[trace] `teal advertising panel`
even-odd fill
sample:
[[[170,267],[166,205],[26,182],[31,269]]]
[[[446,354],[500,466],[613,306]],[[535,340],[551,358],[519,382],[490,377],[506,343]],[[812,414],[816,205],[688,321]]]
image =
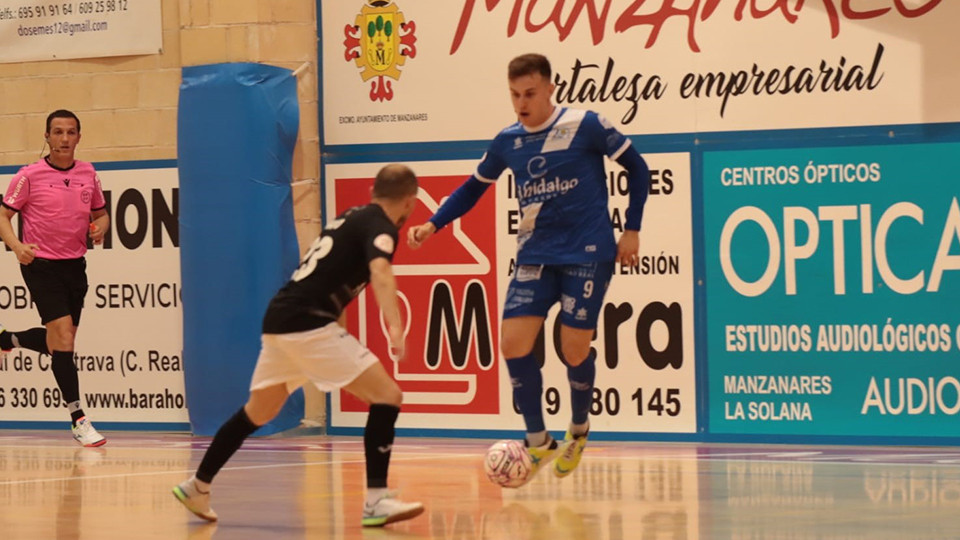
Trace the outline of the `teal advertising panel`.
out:
[[[802,435],[889,437],[960,437],[960,317],[960,143],[857,147],[705,152],[703,160],[709,422],[709,432],[721,434]]]

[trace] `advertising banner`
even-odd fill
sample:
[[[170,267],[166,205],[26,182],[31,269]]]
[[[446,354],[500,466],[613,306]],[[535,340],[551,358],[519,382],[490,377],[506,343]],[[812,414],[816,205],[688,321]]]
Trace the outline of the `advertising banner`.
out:
[[[955,99],[960,73],[956,68],[955,22],[960,19],[960,2],[942,0],[802,1],[711,0],[589,1],[392,0],[385,2],[343,1],[321,3],[323,127],[327,145],[486,140],[514,119],[507,83],[507,63],[515,56],[530,52],[546,54],[552,62],[556,103],[599,111],[628,135],[905,124],[960,121],[960,102]]]
[[[432,237],[420,250],[412,251],[405,244],[407,228],[401,229],[401,245],[393,261],[407,327],[407,358],[397,364],[389,359],[383,323],[373,295],[366,291],[348,308],[347,327],[381,359],[404,391],[404,412],[398,426],[434,429],[522,429],[523,424],[512,403],[512,393],[498,338],[506,290],[514,270],[519,212],[510,172],[504,174],[471,211]],[[696,432],[696,422],[691,207],[688,154],[655,154],[647,156],[653,176],[641,234],[641,261],[636,267],[618,266],[606,297],[593,347],[597,350],[597,375],[591,412],[592,430],[599,432]],[[548,430],[564,430],[570,418],[569,386],[565,369],[557,355],[556,321],[559,305],[547,316],[544,335],[534,348],[537,356],[544,359],[544,410]],[[476,160],[410,163],[420,181],[420,205],[408,222],[417,225],[430,217],[444,199],[474,171]],[[383,164],[334,164],[326,166],[327,216],[337,215],[351,206],[368,202],[373,177]],[[366,407],[343,392],[332,397],[331,426],[355,427],[365,425]],[[611,221],[621,229],[627,202],[625,173],[619,168],[608,169]]]
[[[149,54],[158,54],[162,47],[161,0],[0,0],[0,63],[6,63]]]
[[[102,245],[91,248],[86,255],[89,288],[76,340],[75,363],[78,368],[82,406],[95,422],[184,423],[188,421],[183,382],[177,169],[173,168],[156,169],[108,170],[99,172],[112,223]],[[50,356],[25,349],[13,349],[0,364],[0,421],[66,421],[70,420],[50,366]],[[5,247],[0,282],[0,321],[9,330],[22,330],[40,326],[40,319],[22,279],[14,255]],[[6,186],[14,176],[0,175],[0,186]],[[18,227],[19,217],[13,218],[14,228]]]
[[[960,427],[948,419],[960,413],[960,317],[953,308],[960,297],[960,215],[956,190],[960,143],[711,152],[704,153],[705,244],[707,280],[707,339],[710,432],[720,433],[853,435],[866,436],[960,436]]]

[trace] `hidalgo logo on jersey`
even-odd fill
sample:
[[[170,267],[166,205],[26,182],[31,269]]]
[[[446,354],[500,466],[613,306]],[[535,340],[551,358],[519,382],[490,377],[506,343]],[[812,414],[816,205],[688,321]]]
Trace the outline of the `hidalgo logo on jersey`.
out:
[[[549,181],[545,178],[542,178],[538,181],[527,182],[522,188],[518,190],[521,201],[525,202],[532,197],[539,197],[543,199],[552,198],[549,196],[562,195],[573,189],[579,184],[579,180],[575,178],[568,180],[561,179],[560,177],[556,177]]]
[[[347,25],[344,30],[345,60],[354,60],[357,66],[361,68],[360,76],[364,82],[374,78],[369,95],[371,101],[392,100],[393,90],[390,82],[383,79],[388,77],[398,81],[401,74],[399,67],[405,64],[407,58],[416,58],[416,26],[414,21],[406,21],[403,14],[391,0],[368,0],[357,16],[353,25]]]

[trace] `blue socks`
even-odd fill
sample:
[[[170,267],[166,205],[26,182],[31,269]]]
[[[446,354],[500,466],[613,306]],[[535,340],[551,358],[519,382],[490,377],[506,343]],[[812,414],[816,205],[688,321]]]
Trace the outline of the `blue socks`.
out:
[[[572,425],[582,425],[588,422],[596,371],[595,363],[597,351],[591,350],[586,359],[579,365],[575,367],[567,366],[568,379],[570,384],[572,417]]]
[[[525,356],[507,360],[507,367],[510,375],[514,399],[524,418],[527,434],[545,432],[545,426],[541,398],[543,390],[543,381],[540,368],[532,352]],[[591,351],[587,358],[577,367],[566,366],[570,388],[572,416],[571,425],[583,425],[588,424],[596,371],[596,351]]]
[[[545,427],[541,399],[543,388],[543,381],[540,367],[532,351],[524,356],[507,360],[506,364],[510,375],[514,399],[524,418],[527,433],[545,432]]]

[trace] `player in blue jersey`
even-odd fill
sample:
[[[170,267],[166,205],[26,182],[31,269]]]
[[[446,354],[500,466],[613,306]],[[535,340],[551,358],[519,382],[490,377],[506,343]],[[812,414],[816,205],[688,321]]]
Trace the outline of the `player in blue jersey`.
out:
[[[521,215],[515,272],[508,290],[503,313],[501,347],[510,375],[515,399],[526,423],[526,443],[534,464],[534,473],[556,457],[553,467],[556,477],[566,477],[579,463],[589,430],[589,413],[595,376],[595,355],[590,346],[615,263],[637,265],[642,214],[649,186],[649,168],[629,140],[603,117],[594,112],[555,106],[551,99],[554,89],[549,61],[540,54],[526,54],[513,59],[508,66],[509,90],[518,121],[501,131],[491,143],[473,175],[457,189],[428,221],[409,230],[407,243],[415,249],[438,230],[469,211],[493,182],[509,167],[514,176]],[[561,359],[567,366],[573,416],[563,443],[559,445],[545,429],[541,399],[543,378],[532,350],[550,306],[560,301]],[[624,232],[616,242],[608,211],[605,156],[625,167],[629,178],[629,201]]]

